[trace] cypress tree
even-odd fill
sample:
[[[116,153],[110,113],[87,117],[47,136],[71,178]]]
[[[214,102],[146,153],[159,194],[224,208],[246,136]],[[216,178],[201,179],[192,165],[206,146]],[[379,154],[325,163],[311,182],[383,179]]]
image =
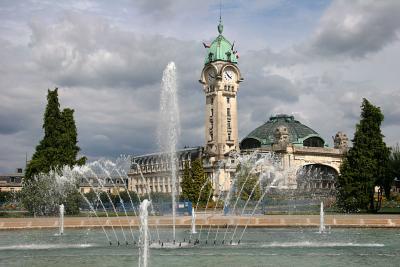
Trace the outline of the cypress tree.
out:
[[[86,161],[86,157],[83,157],[77,160],[78,153],[80,149],[77,145],[77,130],[74,118],[73,116],[74,110],[69,108],[65,108],[61,113],[62,123],[62,132],[61,137],[63,157],[62,164],[70,166],[79,165],[83,165]]]
[[[341,173],[338,179],[338,206],[349,213],[363,209],[376,212],[380,207],[381,198],[384,185],[387,181],[389,173],[389,159],[390,151],[383,140],[383,136],[380,127],[384,117],[379,107],[372,105],[367,99],[363,99],[361,117],[360,122],[356,125],[356,129],[353,141],[353,147],[349,149],[345,157],[341,166]],[[379,189],[377,203],[375,203],[375,188],[377,185]]]
[[[193,183],[191,172],[189,166],[189,164],[186,160],[184,167],[183,175],[181,183],[182,191],[182,195],[183,200],[189,200],[193,202],[196,201],[194,196]]]
[[[47,100],[47,104],[44,115],[43,124],[44,136],[37,146],[34,154],[26,169],[23,184],[22,196],[24,205],[31,213],[38,214],[43,214],[43,210],[50,210],[45,207],[47,203],[40,203],[46,200],[42,197],[47,192],[41,192],[48,189],[50,185],[43,185],[44,182],[48,183],[52,181],[40,181],[33,179],[40,174],[48,174],[51,170],[58,171],[64,166],[67,165],[71,167],[77,164],[81,165],[85,163],[86,159],[85,157],[75,160],[80,149],[77,145],[77,131],[73,115],[74,110],[67,108],[61,112],[58,97],[58,90],[56,87],[54,91],[48,90]],[[77,184],[71,189],[69,189],[64,199],[59,201],[66,201],[71,204],[65,210],[70,213],[75,213],[79,212],[79,204],[80,198],[77,191],[79,185]]]
[[[36,175],[40,173],[48,173],[53,168],[60,166],[61,161],[59,152],[60,152],[62,125],[62,120],[58,98],[58,90],[57,87],[54,91],[48,90],[47,100],[47,104],[44,115],[43,123],[44,137],[37,146],[34,154],[25,171],[24,182],[31,180]]]
[[[199,202],[203,204],[206,204],[210,193],[211,195],[212,193],[212,186],[211,182],[206,176],[203,168],[201,159],[197,159],[192,162],[191,174],[192,176],[193,186],[193,190],[195,198],[194,200],[196,203],[198,198]],[[199,197],[200,192],[201,193],[200,198]]]

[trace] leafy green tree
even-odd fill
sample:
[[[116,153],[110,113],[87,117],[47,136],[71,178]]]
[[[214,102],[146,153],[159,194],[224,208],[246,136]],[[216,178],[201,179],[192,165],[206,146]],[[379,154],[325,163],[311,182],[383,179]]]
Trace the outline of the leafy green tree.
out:
[[[258,174],[253,172],[251,166],[244,165],[240,165],[238,166],[237,175],[237,194],[239,194],[241,189],[243,189],[242,190],[241,194],[237,196],[246,201],[250,198],[252,200],[258,200],[261,196],[259,180]]]
[[[34,178],[40,174],[47,174],[52,170],[60,172],[63,167],[67,165],[71,167],[75,165],[81,165],[85,163],[86,157],[76,160],[79,150],[77,143],[77,132],[72,109],[67,108],[60,112],[60,106],[58,98],[58,91],[57,87],[54,91],[48,90],[47,101],[47,105],[45,110],[43,124],[44,136],[37,146],[34,154],[26,169],[23,184],[22,195],[25,208],[32,214],[44,214],[51,209],[46,208],[45,203],[42,203],[41,196],[48,194],[44,191],[50,189],[52,181],[48,181],[42,182]],[[78,185],[76,185],[75,190],[71,189],[66,193],[73,195],[67,197],[69,203],[72,204],[74,198],[77,202]],[[66,206],[66,213],[76,214],[79,210],[76,202],[73,206],[75,210]]]
[[[390,173],[390,179],[387,179],[387,180],[384,186],[385,186],[385,193],[388,192],[389,192],[394,180],[397,176],[398,179],[400,179],[400,148],[398,144],[393,148],[392,147],[391,154],[389,159]],[[390,197],[387,196],[387,193],[386,196],[389,200]]]
[[[76,190],[76,187],[72,187],[66,195],[65,200],[65,210],[66,214],[73,215],[78,215],[80,211],[79,208],[81,204],[83,201],[82,197],[79,192],[80,191]]]
[[[132,203],[135,205],[139,203],[139,199],[137,193],[133,191],[121,191],[120,194],[121,198],[124,202],[126,206],[129,205],[130,205],[130,199],[132,199]]]
[[[97,196],[93,189],[89,189],[91,190],[89,192],[84,194],[88,201],[94,206],[94,204],[97,200]]]
[[[11,200],[13,196],[13,192],[7,191],[0,191],[0,205],[10,201]]]
[[[341,173],[338,179],[338,204],[344,211],[351,212],[357,211],[363,209],[374,212],[379,210],[381,201],[382,191],[386,189],[386,195],[390,194],[390,190],[384,185],[389,182],[389,159],[390,151],[384,142],[380,127],[384,117],[379,107],[372,105],[367,99],[363,99],[361,117],[360,122],[357,124],[352,146],[345,156],[341,168]],[[379,189],[378,197],[376,202],[375,195],[375,189],[376,185]]]

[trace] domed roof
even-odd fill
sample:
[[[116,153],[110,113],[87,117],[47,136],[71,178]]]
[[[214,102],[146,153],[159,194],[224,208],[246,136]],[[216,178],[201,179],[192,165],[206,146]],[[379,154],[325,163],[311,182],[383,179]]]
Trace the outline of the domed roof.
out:
[[[222,34],[223,30],[223,26],[220,20],[218,27],[218,30],[219,34],[217,37],[211,44],[208,49],[207,52],[205,59],[205,64],[216,61],[220,60],[221,61],[225,61],[235,63],[237,63],[237,55],[235,51],[233,51],[233,46]]]
[[[322,147],[325,145],[325,141],[316,131],[294,119],[294,116],[283,114],[279,114],[271,117],[268,121],[259,127],[254,130],[244,138],[241,142],[240,146],[242,149],[246,149],[269,146],[277,142],[275,138],[276,129],[281,126],[287,129],[288,137],[288,142],[297,146],[301,146]]]

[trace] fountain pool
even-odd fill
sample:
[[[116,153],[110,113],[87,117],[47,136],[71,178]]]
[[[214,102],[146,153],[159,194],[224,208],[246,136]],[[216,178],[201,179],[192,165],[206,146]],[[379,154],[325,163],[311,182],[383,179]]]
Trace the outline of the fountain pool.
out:
[[[250,228],[239,246],[235,245],[207,244],[201,243],[195,247],[167,248],[151,248],[149,260],[149,266],[278,266],[368,266],[397,266],[400,258],[400,234],[398,229],[332,229],[329,235],[319,235],[318,229],[284,228]],[[0,231],[0,266],[72,266],[76,267],[91,266],[138,266],[139,248],[133,245],[109,246],[101,229],[66,229],[63,236],[56,235],[54,230],[30,230]],[[189,235],[187,229],[178,228],[176,232],[177,239],[182,240]],[[160,235],[162,239],[171,238],[171,229],[160,229]],[[138,236],[138,230],[134,229],[135,235]],[[122,233],[117,231],[118,235],[122,237]],[[211,231],[210,238],[215,233]]]

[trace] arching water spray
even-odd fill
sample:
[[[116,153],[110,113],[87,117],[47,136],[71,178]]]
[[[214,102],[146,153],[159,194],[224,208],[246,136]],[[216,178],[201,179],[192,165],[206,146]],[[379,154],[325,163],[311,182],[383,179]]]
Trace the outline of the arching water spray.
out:
[[[126,218],[128,222],[132,238],[132,241],[135,242],[135,240],[132,228],[130,223],[129,222],[129,218],[122,198],[120,193],[120,189],[116,186],[111,175],[111,173],[115,173],[116,165],[110,161],[101,162],[97,161],[95,163],[107,177],[113,186],[113,187],[117,193],[119,200],[124,212]],[[110,170],[107,169],[106,166],[111,166]],[[126,245],[128,245],[126,238],[125,239]],[[128,194],[129,195],[129,191],[126,191]],[[125,238],[125,233],[124,236]]]
[[[180,132],[179,111],[177,95],[176,68],[174,62],[170,62],[165,69],[163,73],[161,94],[160,99],[160,113],[159,117],[160,119],[158,131],[158,141],[161,151],[168,154],[171,171],[171,181],[172,185],[171,188],[172,202],[173,234],[173,240],[176,241],[175,234],[176,201],[177,189],[177,169],[176,148],[177,142]]]

